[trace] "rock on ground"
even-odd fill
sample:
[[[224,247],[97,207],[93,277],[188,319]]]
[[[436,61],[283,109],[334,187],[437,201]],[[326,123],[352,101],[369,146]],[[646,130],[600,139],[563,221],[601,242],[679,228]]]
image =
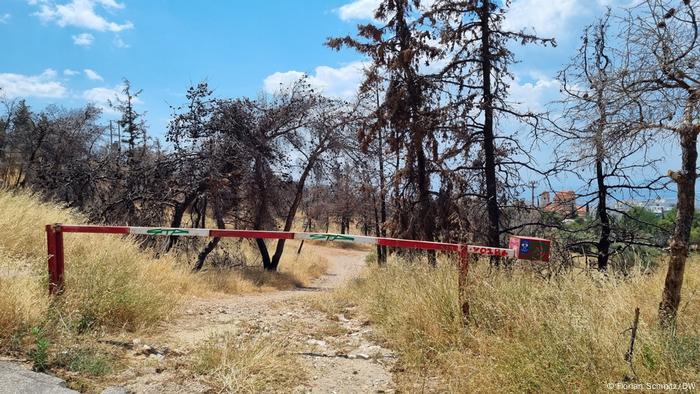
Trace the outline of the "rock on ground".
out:
[[[0,394],[64,394],[77,393],[77,391],[71,390],[66,387],[65,381],[59,378],[45,374],[31,371],[20,365],[10,362],[0,361]]]

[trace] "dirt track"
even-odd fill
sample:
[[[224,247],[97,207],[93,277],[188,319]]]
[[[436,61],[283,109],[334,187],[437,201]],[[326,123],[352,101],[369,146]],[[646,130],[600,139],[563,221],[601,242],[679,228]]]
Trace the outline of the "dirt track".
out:
[[[358,276],[364,265],[365,252],[322,247],[314,245],[313,249],[329,261],[329,272],[310,287],[286,291],[211,299],[199,299],[188,301],[184,308],[185,314],[175,321],[167,331],[167,337],[161,340],[171,349],[188,349],[216,333],[244,331],[252,335],[272,336],[289,340],[299,351],[293,354],[309,372],[310,378],[308,384],[296,388],[294,392],[332,393],[392,392],[394,387],[390,371],[393,359],[391,352],[372,342],[369,337],[371,329],[361,321],[341,315],[330,317],[312,307],[312,302],[323,302],[323,294]],[[162,393],[207,392],[210,388],[196,378],[179,376],[176,368],[168,368],[164,371],[152,366],[153,363],[144,362],[142,368],[132,369],[122,376],[126,389],[139,393]]]

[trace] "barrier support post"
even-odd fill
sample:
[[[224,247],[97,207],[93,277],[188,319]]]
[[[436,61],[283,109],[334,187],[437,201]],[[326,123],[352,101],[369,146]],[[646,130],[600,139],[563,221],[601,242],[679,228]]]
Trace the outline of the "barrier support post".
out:
[[[48,267],[48,271],[49,275],[48,279],[49,283],[49,294],[52,295],[56,293],[56,257],[55,236],[55,232],[52,224],[48,224],[45,226],[47,243]]]
[[[459,273],[458,282],[459,300],[463,316],[466,320],[469,316],[469,305],[467,297],[466,287],[467,283],[467,277],[469,269],[469,257],[468,248],[466,244],[464,244],[459,247],[458,251],[459,255]]]
[[[60,293],[63,287],[64,267],[63,233],[60,224],[50,224],[46,226],[48,262],[49,278],[49,295],[56,295]]]

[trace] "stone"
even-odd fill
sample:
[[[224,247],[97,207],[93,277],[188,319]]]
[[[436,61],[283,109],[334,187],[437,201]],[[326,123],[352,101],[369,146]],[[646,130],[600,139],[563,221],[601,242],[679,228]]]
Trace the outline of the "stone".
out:
[[[59,378],[45,374],[34,372],[18,364],[4,361],[0,361],[0,392],[10,394],[30,393],[53,394],[73,394],[78,392],[67,388],[65,381]]]
[[[108,386],[100,393],[103,394],[128,394],[130,393],[126,388],[119,386]]]
[[[327,345],[328,344],[324,341],[322,340],[310,339],[306,341],[307,344],[322,347],[326,347]]]

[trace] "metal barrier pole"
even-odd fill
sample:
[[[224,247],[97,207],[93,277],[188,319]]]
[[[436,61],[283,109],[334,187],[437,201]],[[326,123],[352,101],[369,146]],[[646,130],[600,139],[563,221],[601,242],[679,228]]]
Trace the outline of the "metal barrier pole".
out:
[[[467,277],[469,269],[469,260],[468,245],[460,245],[458,252],[459,254],[459,275],[458,282],[459,300],[463,316],[466,319],[469,315],[469,305],[467,297],[466,289],[467,281]]]
[[[54,227],[55,234],[56,262],[56,292],[60,294],[64,288],[64,251],[63,232],[60,224],[56,224]]]
[[[45,226],[47,241],[48,267],[49,277],[49,294],[54,295],[58,292],[56,287],[57,283],[56,258],[56,252],[55,233],[53,225],[49,224]]]

